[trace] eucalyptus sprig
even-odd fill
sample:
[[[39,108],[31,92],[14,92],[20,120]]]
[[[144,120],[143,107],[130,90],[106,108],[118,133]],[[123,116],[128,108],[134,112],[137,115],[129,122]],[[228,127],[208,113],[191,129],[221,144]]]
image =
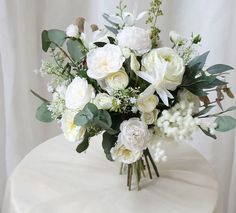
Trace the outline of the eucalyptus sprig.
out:
[[[160,38],[159,33],[160,35],[161,30],[155,25],[157,25],[157,21],[158,17],[163,15],[163,13],[160,7],[161,7],[162,1],[160,0],[152,0],[150,7],[148,11],[148,17],[146,21],[146,24],[150,24],[151,26],[151,33],[152,47],[154,48],[158,46],[158,42]]]

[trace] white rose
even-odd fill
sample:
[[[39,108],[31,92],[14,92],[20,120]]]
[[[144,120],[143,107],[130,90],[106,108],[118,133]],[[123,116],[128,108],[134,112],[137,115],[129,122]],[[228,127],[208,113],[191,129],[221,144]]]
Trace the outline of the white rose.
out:
[[[183,73],[184,75],[185,67],[184,60],[172,49],[167,47],[163,47],[165,48],[154,49],[144,56],[142,60],[142,64],[145,70],[141,72],[137,72],[135,73],[151,84],[147,90],[148,93],[153,93],[156,91],[164,103],[165,105],[169,106],[168,98],[173,98],[172,94],[167,90],[173,91],[182,83]]]
[[[128,86],[129,82],[129,78],[126,72],[121,70],[122,71],[119,71],[115,73],[109,75],[105,80],[105,82],[108,87],[113,89],[114,90],[120,90],[124,89]]]
[[[108,75],[116,72],[119,71],[122,66],[125,59],[122,54],[122,53],[121,49],[117,46],[112,44],[107,44],[103,47],[94,49],[90,51],[87,55],[87,61],[88,69],[87,73],[89,77],[97,80],[101,80],[107,77]]]
[[[126,148],[131,150],[134,151],[141,151],[147,148],[150,137],[150,133],[148,129],[148,126],[143,122],[138,119],[140,118],[131,118],[131,119],[124,121],[121,123],[120,128],[121,131],[118,137],[118,142],[123,144]]]
[[[142,113],[141,118],[141,120],[147,124],[148,125],[150,125],[154,123],[157,119],[157,117],[160,111],[156,109],[154,109],[154,111],[147,113]]]
[[[194,104],[193,113],[195,114],[199,112],[200,104],[200,102],[199,97],[193,94],[187,90],[185,89],[181,90],[178,93],[178,97],[180,101],[184,101],[188,103],[192,103]]]
[[[86,129],[83,127],[77,126],[74,122],[74,118],[77,113],[78,112],[69,111],[71,110],[66,110],[62,117],[61,122],[61,128],[63,132],[66,139],[71,142],[80,142],[83,140]]]
[[[117,38],[119,46],[123,47],[124,48],[129,48],[135,51],[139,54],[141,55],[147,52],[151,49],[151,42],[150,35],[150,31],[142,29],[142,28],[131,26],[133,27],[125,27],[122,31],[118,33]]]
[[[185,39],[182,35],[179,34],[174,31],[171,31],[169,35],[170,39],[174,44],[178,44],[182,43]]]
[[[134,151],[126,148],[123,144],[119,143],[116,146],[111,149],[111,153],[113,160],[117,160],[122,163],[129,164],[131,164],[135,162],[140,159],[143,153],[142,151]]]
[[[79,37],[79,29],[77,25],[73,24],[72,24],[68,26],[66,30],[66,34],[68,37],[72,37],[77,38]]]
[[[114,98],[105,93],[98,93],[93,102],[97,107],[98,109],[102,109],[107,110],[112,108],[113,100]]]
[[[147,113],[151,112],[155,109],[159,102],[159,100],[157,96],[155,95],[151,95],[143,93],[141,93],[138,98],[137,101],[137,106],[139,111],[143,112],[147,112]]]
[[[128,59],[131,55],[131,50],[130,49],[125,47],[125,48],[122,49],[122,52],[125,58]]]
[[[69,109],[78,110],[82,110],[86,104],[90,102],[95,96],[94,88],[89,84],[88,84],[87,80],[84,79],[79,77],[76,77],[71,83],[68,87],[66,91],[65,99],[66,107]]]

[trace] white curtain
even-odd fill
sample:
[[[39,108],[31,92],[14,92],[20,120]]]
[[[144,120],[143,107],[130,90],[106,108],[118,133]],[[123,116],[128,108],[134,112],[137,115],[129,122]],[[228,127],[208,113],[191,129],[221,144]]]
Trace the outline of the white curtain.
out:
[[[30,87],[47,97],[46,85],[46,81],[33,73],[33,70],[39,68],[42,57],[46,57],[42,54],[40,43],[40,34],[43,29],[59,28],[64,29],[79,16],[83,16],[91,23],[97,23],[101,25],[103,21],[101,17],[102,12],[114,13],[117,0],[38,0],[0,0],[0,121],[0,204],[2,199],[6,179],[11,173],[17,164],[30,150],[50,137],[59,133],[59,129],[56,123],[52,124],[42,124],[35,120],[34,113],[39,101],[30,94]],[[236,67],[236,28],[236,16],[234,12],[236,9],[236,4],[235,0],[164,0],[163,9],[165,16],[160,18],[159,24],[162,30],[162,39],[164,44],[168,44],[168,34],[170,30],[175,30],[189,36],[192,32],[201,34],[203,38],[201,52],[211,50],[211,54],[208,61],[209,66],[215,63],[225,63]],[[236,151],[235,132],[232,131],[226,135],[220,134],[216,142],[209,139],[204,136],[199,132],[191,143],[208,159],[214,168],[219,179],[220,187],[220,195],[217,213],[236,213],[236,160],[234,151]],[[147,9],[150,1],[126,0],[128,5],[131,10],[136,2],[140,10]],[[236,73],[233,73],[229,79],[235,93]],[[235,104],[235,101],[227,100],[224,107]]]

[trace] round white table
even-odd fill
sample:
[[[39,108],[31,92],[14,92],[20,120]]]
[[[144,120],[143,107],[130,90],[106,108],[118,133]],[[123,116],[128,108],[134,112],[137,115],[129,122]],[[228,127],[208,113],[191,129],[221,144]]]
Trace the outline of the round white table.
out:
[[[217,202],[218,192],[218,185],[214,173],[206,160],[194,149],[190,146],[185,144],[177,145],[172,143],[166,144],[166,148],[168,157],[168,161],[158,165],[161,177],[141,182],[141,191],[128,191],[126,185],[126,175],[119,176],[119,164],[106,160],[102,150],[100,137],[94,138],[86,154],[79,154],[75,152],[76,144],[67,142],[62,135],[60,135],[47,141],[39,146],[28,154],[19,165],[9,179],[7,184],[2,213],[111,213],[188,213],[213,213]]]

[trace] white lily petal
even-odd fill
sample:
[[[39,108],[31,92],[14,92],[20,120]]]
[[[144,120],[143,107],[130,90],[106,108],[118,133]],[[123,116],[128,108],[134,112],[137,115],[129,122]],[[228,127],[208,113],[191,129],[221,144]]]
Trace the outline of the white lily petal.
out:
[[[154,83],[154,80],[152,76],[147,73],[143,71],[139,71],[135,72],[137,75],[146,81],[152,84]]]
[[[152,85],[151,85],[145,89],[141,94],[141,95],[145,97],[149,97],[154,94],[155,90],[154,86]]]
[[[169,106],[168,93],[167,95],[166,91],[160,88],[159,88],[157,89],[156,90],[156,91],[158,94],[160,98],[166,106]]]
[[[149,12],[146,11],[142,12],[137,16],[136,21],[138,21],[145,17],[148,13]]]

